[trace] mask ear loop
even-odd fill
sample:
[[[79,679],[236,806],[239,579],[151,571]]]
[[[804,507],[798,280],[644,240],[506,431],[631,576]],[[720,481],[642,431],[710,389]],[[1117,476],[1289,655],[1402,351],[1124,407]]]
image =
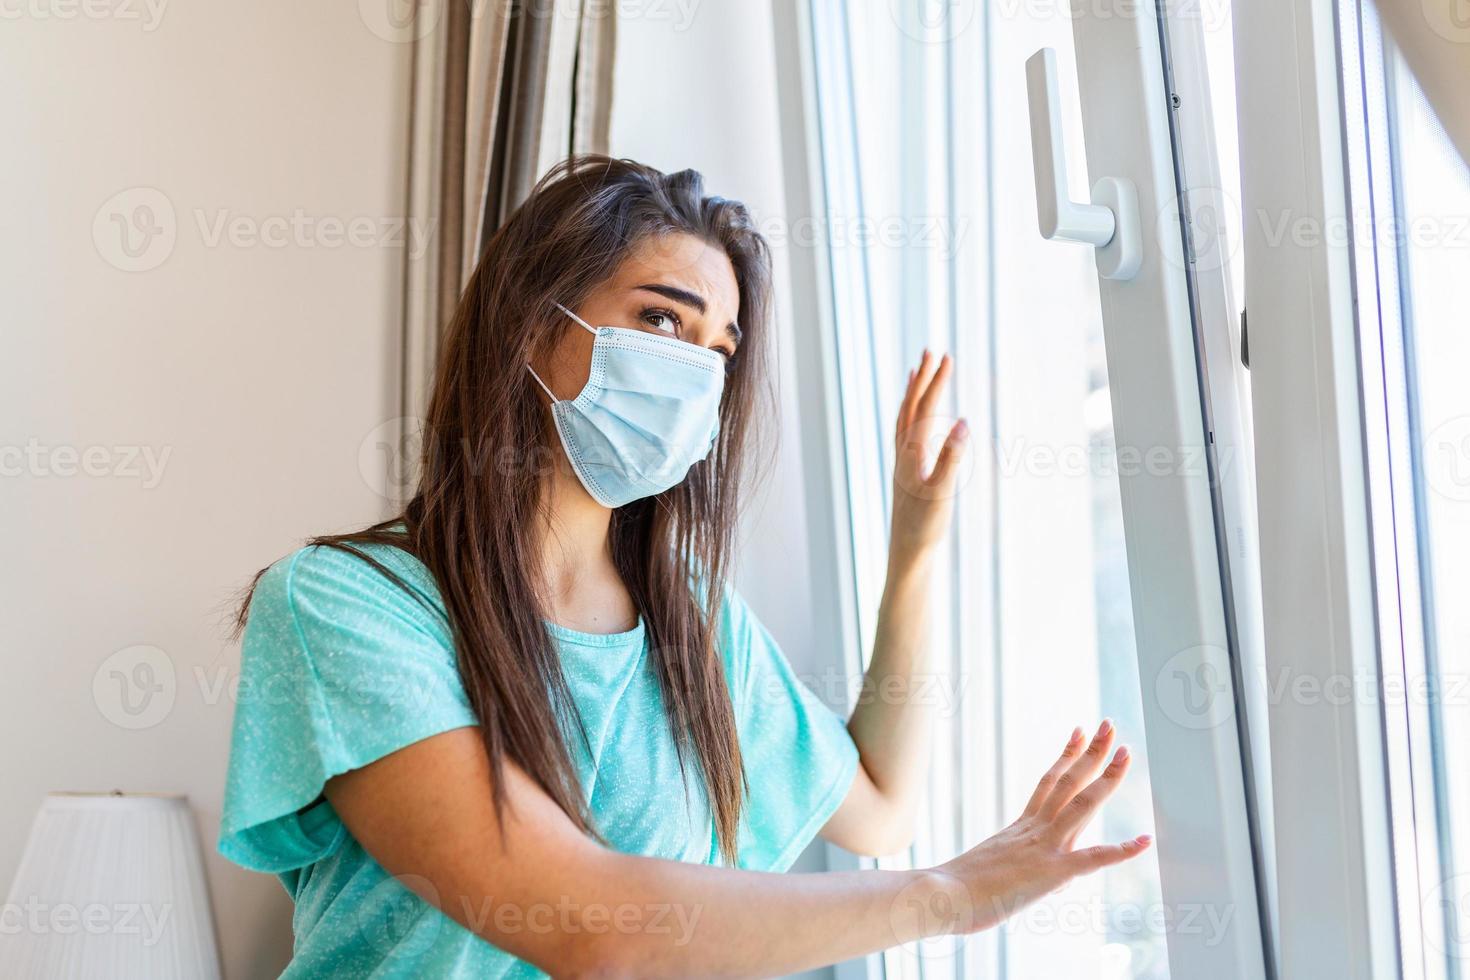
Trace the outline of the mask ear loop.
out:
[[[555,404],[560,401],[546,384],[539,376],[531,366],[528,361],[525,365],[527,370],[540,387],[544,390],[551,402]]]
[[[557,308],[570,317],[578,324],[596,337],[599,331],[588,324],[575,313],[560,303],[556,303]],[[525,366],[531,375],[545,392],[553,404],[560,401],[546,384],[539,376],[531,366],[528,361]]]
[[[556,303],[557,308],[566,314],[582,327],[595,336],[598,334],[598,330],[579,317],[576,313],[559,303]]]

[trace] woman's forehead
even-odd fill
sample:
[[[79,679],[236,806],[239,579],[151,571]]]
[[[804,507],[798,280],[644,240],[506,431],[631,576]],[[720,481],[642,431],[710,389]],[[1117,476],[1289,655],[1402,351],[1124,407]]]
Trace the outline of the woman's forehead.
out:
[[[739,293],[733,265],[724,250],[692,235],[677,233],[647,238],[633,248],[614,277],[615,284],[621,289],[633,289],[650,282],[676,286],[703,297],[708,304],[708,314],[713,320],[736,320],[738,316]]]

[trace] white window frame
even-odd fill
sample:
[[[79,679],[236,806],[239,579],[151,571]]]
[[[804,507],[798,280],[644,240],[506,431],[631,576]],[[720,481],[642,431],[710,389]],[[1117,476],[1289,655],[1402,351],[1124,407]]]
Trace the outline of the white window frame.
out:
[[[1350,218],[1336,12],[1333,0],[1239,0],[1235,9],[1245,241],[1245,279],[1249,317],[1266,660],[1272,678],[1377,678],[1379,665],[1352,259],[1348,249],[1290,236],[1274,242],[1261,216],[1285,216],[1319,230],[1347,226]],[[1281,975],[1384,979],[1400,976],[1382,716],[1373,697],[1299,698],[1273,697],[1270,710]]]

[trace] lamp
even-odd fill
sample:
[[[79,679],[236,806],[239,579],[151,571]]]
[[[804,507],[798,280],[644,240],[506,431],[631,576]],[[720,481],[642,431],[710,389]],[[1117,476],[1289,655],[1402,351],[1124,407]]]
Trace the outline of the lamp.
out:
[[[186,798],[171,795],[54,793],[47,796],[36,817],[5,906],[0,911],[0,977],[219,978],[220,970],[199,842]]]

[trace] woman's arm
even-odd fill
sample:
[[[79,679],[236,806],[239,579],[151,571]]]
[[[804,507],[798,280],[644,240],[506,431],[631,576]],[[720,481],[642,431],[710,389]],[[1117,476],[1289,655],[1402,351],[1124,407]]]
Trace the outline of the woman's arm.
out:
[[[934,558],[947,530],[968,435],[966,424],[934,417],[953,367],[948,355],[937,360],[926,350],[917,370],[911,372],[897,421],[893,511],[887,576],[880,608],[872,656],[861,694],[848,726],[862,762],[847,798],[822,831],[823,838],[860,854],[879,855],[900,851],[910,843],[926,770],[932,721],[938,705],[954,702],[956,678],[936,673],[927,655],[930,576]]]
[[[525,774],[509,763],[505,770],[507,808],[501,821],[492,802],[490,769],[478,728],[465,728],[434,736],[328,782],[325,794],[356,840],[400,882],[488,941],[556,976],[750,976],[783,974],[847,959],[926,935],[985,929],[1073,877],[1141,853],[1148,841],[1072,852],[1071,841],[1127,772],[1126,757],[1098,777],[1095,754],[1083,754],[1077,737],[1041,784],[1025,815],[1010,828],[940,869],[909,872],[864,872],[784,875],[719,868],[615,853],[586,838]]]

